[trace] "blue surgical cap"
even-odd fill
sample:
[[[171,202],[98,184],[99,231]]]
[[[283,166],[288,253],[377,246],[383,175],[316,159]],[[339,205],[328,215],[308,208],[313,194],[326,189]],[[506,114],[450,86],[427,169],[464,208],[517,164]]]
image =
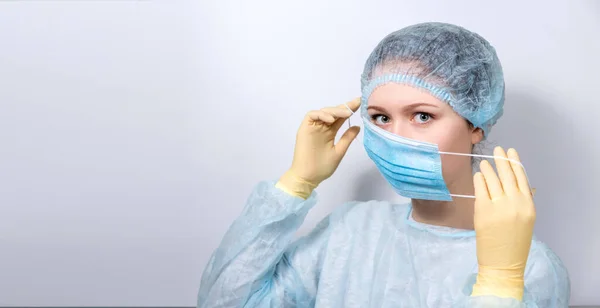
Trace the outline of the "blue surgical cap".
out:
[[[370,95],[377,87],[390,82],[402,83],[425,89],[441,100],[447,102],[456,112],[475,126],[483,130],[486,137],[503,112],[504,96],[504,82],[502,68],[494,48],[483,38],[477,34],[455,25],[434,22],[413,25],[389,34],[379,43],[367,59],[361,79],[362,103],[362,113],[366,114],[367,102]]]

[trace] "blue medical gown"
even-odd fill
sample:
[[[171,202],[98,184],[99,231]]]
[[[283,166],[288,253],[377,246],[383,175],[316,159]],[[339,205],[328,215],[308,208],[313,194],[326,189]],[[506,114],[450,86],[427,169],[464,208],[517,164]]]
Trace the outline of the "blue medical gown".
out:
[[[212,256],[203,274],[198,299],[198,307],[361,307],[538,307],[542,308],[568,307],[570,295],[570,283],[567,271],[560,259],[544,244],[537,240],[533,240],[525,274],[525,289],[523,303],[514,299],[489,296],[469,297],[477,272],[476,249],[474,231],[427,225],[411,220],[411,205],[395,205],[382,201],[352,202],[341,206],[320,222],[310,234],[292,242],[307,213],[316,204],[316,192],[306,200],[290,196],[275,187],[273,182],[262,182],[254,190],[248,200],[241,216],[237,218]]]

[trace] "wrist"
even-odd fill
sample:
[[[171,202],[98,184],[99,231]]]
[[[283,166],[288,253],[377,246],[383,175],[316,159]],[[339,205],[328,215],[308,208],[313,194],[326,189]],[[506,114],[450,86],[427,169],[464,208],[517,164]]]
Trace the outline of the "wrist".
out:
[[[520,301],[522,300],[524,291],[524,278],[522,272],[514,272],[492,271],[480,268],[471,296],[493,296],[510,298],[514,298]]]
[[[294,174],[293,172],[288,170],[280,178],[276,185],[276,187],[280,189],[290,195],[306,199],[311,195],[313,190],[318,186],[302,179]]]

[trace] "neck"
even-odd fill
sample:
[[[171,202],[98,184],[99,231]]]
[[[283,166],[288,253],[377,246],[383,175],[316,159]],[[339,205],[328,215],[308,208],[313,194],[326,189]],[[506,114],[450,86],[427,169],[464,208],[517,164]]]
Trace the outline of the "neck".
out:
[[[453,197],[453,201],[439,201],[412,199],[412,203],[413,211],[412,215],[415,220],[419,222],[432,225],[443,226],[461,229],[474,230],[474,199],[470,198]],[[474,195],[473,177],[470,172],[462,177],[459,181],[455,181],[452,185],[448,185],[448,188],[451,193],[466,195]]]

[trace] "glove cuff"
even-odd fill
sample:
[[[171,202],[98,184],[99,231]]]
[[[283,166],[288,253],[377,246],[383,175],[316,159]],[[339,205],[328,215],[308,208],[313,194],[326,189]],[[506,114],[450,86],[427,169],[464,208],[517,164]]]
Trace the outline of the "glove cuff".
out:
[[[493,296],[510,298],[514,298],[520,301],[522,301],[524,290],[524,280],[523,275],[508,275],[504,276],[497,273],[488,273],[480,271],[477,276],[477,280],[473,288],[471,296]]]
[[[282,176],[276,184],[275,187],[285,192],[290,195],[306,199],[312,194],[312,192],[317,186],[300,178],[296,176],[292,173],[288,171]]]

